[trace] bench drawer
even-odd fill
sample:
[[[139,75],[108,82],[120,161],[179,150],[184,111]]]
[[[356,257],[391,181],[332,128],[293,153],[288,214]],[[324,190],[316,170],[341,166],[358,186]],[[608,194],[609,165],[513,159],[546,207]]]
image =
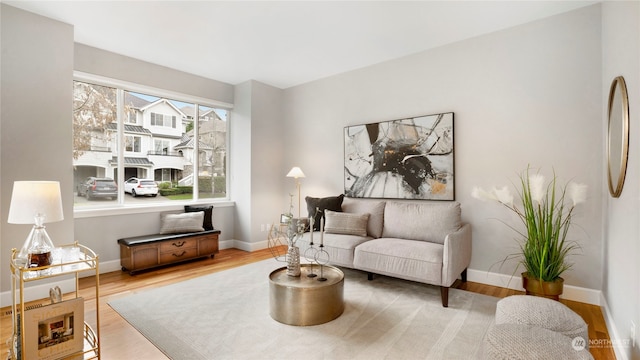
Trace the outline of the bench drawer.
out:
[[[194,247],[190,248],[183,248],[175,249],[169,252],[161,252],[160,257],[160,264],[164,264],[176,262],[196,257],[197,255],[197,248]]]
[[[211,230],[202,232],[183,234],[170,234],[166,235],[158,234],[149,235],[118,239],[120,247],[120,254],[122,270],[133,274],[138,271],[185,261],[198,258],[209,257],[213,258],[218,252],[218,240],[219,230]]]
[[[161,253],[177,251],[179,254],[181,249],[185,249],[184,250],[193,248],[193,249],[197,248],[197,239],[193,238],[188,239],[175,239],[171,240],[163,241],[159,243],[160,247],[160,251]]]

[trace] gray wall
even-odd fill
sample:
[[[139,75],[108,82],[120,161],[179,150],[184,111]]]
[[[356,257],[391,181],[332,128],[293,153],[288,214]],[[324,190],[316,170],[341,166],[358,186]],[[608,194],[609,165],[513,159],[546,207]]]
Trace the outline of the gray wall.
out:
[[[631,320],[636,324],[636,345],[640,340],[638,333],[640,325],[640,264],[638,260],[640,252],[640,205],[638,201],[640,194],[640,170],[638,162],[640,147],[638,140],[640,125],[640,113],[637,108],[640,94],[640,2],[605,2],[602,6],[603,69],[602,74],[602,89],[603,119],[607,118],[606,112],[608,91],[613,78],[620,75],[624,76],[627,86],[630,103],[630,142],[628,168],[624,187],[621,196],[615,199],[609,196],[606,188],[602,191],[605,199],[606,218],[604,250],[604,278],[602,290],[618,332],[611,335],[612,339],[628,339],[630,335]],[[628,358],[640,359],[640,351],[638,345],[634,348],[624,347],[625,354]],[[606,131],[604,120],[602,133]]]
[[[75,44],[75,59],[74,70],[157,88],[233,104],[234,89],[232,85],[146,62],[81,44]]]
[[[567,284],[598,290],[602,287],[603,174],[602,157],[603,149],[600,20],[600,7],[597,5],[380,64],[287,89],[284,94],[284,112],[286,135],[285,162],[299,164],[306,173],[303,195],[322,196],[343,193],[343,126],[451,111],[455,113],[455,172],[456,200],[461,201],[463,218],[473,225],[473,252],[471,268],[483,275],[488,271],[511,275],[514,269],[511,262],[501,268],[495,264],[517,249],[513,233],[494,217],[516,224],[515,220],[504,208],[470,198],[472,187],[508,186],[529,163],[550,175],[553,167],[562,179],[574,179],[589,185],[588,204],[579,208],[574,218],[576,226],[569,236],[582,244],[583,254],[574,258],[576,266],[564,276]]]
[[[284,189],[283,185],[287,180],[283,171],[283,148],[286,141],[283,137],[281,114],[282,90],[256,81],[248,81],[236,86],[234,110],[232,114],[232,151],[233,161],[231,170],[232,174],[232,197],[236,203],[235,212],[235,233],[237,246],[247,251],[265,247],[268,234],[266,224],[271,224],[279,221],[279,216],[286,208],[281,196]]]
[[[63,201],[64,221],[46,224],[49,235],[56,244],[66,244],[74,241],[72,145],[72,132],[70,124],[70,116],[72,109],[73,31],[71,26],[8,6],[0,3],[1,21],[1,39],[2,53],[0,81],[1,104],[0,121],[0,178],[0,215],[0,240],[1,291],[11,290],[8,261],[12,248],[21,248],[32,226],[7,224],[7,218],[10,205],[13,182],[17,180],[52,180],[60,182]]]

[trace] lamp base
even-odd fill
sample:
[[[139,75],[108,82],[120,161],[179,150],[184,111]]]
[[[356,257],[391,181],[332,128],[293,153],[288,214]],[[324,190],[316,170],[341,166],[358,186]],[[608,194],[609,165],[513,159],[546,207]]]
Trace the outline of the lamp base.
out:
[[[18,255],[18,258],[25,268],[30,268],[48,266],[52,264],[52,252],[54,247],[52,242],[46,231],[44,226],[35,225],[32,229]]]

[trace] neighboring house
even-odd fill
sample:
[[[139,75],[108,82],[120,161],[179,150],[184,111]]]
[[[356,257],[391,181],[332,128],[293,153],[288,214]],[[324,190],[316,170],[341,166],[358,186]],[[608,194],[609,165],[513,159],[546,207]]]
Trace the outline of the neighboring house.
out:
[[[223,176],[225,172],[226,145],[226,122],[221,119],[214,109],[210,109],[200,113],[199,130],[199,152],[198,156],[199,170],[198,175],[207,177],[214,176]],[[174,147],[177,151],[181,151],[188,163],[185,167],[180,185],[193,185],[193,163],[195,147],[194,130],[191,129],[183,135],[183,141]],[[193,119],[193,108],[187,107],[182,109],[185,113],[190,114],[188,118]]]
[[[124,97],[127,110],[124,127],[124,163],[125,179],[132,177],[150,178],[160,182],[168,182],[192,185],[194,143],[193,130],[187,131],[193,121],[193,108],[188,106],[180,109],[166,99],[161,99],[151,102],[127,92]],[[94,129],[90,149],[82,152],[78,159],[74,160],[75,176],[74,180],[77,185],[89,176],[108,177],[117,179],[117,123],[109,123],[105,129]],[[199,171],[200,175],[224,175],[224,163],[226,131],[226,123],[211,109],[201,115]]]

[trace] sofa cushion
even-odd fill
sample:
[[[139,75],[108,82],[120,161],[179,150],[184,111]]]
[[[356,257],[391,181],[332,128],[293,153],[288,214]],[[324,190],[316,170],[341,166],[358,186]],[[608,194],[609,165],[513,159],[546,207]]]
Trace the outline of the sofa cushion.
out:
[[[362,214],[367,213],[369,214],[369,218],[367,226],[367,235],[376,238],[381,237],[383,228],[385,203],[384,201],[376,201],[369,199],[351,198],[345,197],[342,204],[342,211],[349,213],[357,213]]]
[[[354,258],[354,265],[357,269],[404,279],[437,285],[441,285],[442,281],[443,245],[429,242],[390,238],[382,238],[368,241],[356,247]]]
[[[214,229],[212,221],[213,211],[213,205],[185,205],[184,208],[185,212],[194,212],[203,211],[204,213],[203,228],[207,231]]]
[[[203,224],[204,214],[203,210],[198,212],[173,214],[167,213],[161,214],[161,225],[160,234],[186,233],[204,231]]]
[[[369,214],[360,214],[337,212],[329,210],[325,210],[325,225],[324,231],[327,233],[342,234],[363,236],[367,236],[367,225],[369,218]]]
[[[439,203],[427,202],[407,202],[387,201],[384,213],[384,225],[382,237],[387,237],[434,242],[444,244],[445,236],[458,230],[461,225],[461,215],[460,204],[456,202]]]
[[[354,258],[354,248],[361,244],[366,242],[372,238],[368,237],[365,237],[353,235],[335,234],[329,234],[325,233],[323,237],[324,246],[323,248],[329,255],[329,260],[330,264],[344,267],[353,268]],[[301,251],[301,259],[306,259],[306,255],[313,255],[314,251],[308,252],[307,251],[310,241],[310,233],[305,233],[298,241],[297,245],[298,245]],[[314,249],[319,249],[320,239],[320,232],[314,232],[313,238],[314,244]]]
[[[344,197],[342,194],[334,197],[316,198],[307,196],[305,199],[307,204],[307,209],[309,217],[314,217],[314,223],[313,230],[317,231],[320,230],[320,223],[322,218],[324,218],[324,210],[326,209],[338,212],[342,212],[342,208],[341,208]]]

